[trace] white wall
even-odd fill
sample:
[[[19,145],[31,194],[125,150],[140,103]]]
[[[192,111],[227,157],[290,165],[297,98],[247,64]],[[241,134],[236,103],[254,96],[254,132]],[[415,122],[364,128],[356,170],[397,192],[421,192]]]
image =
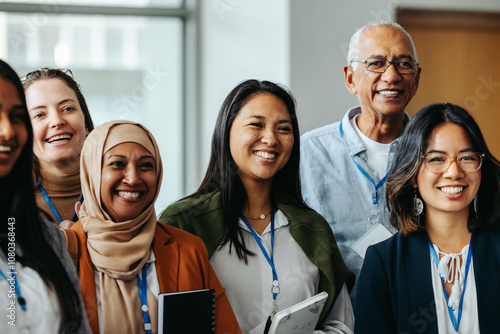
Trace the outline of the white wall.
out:
[[[343,76],[343,67],[346,62],[346,54],[350,38],[355,31],[369,21],[376,20],[395,20],[395,11],[396,7],[480,11],[500,11],[500,0],[492,0],[359,0],[355,1],[339,0],[290,0],[291,19],[290,50],[290,87],[298,102],[298,109],[301,132],[305,132],[314,128],[340,120],[348,109],[357,104],[356,98],[349,93],[345,87]],[[421,75],[427,75],[424,68]]]
[[[196,189],[204,174],[209,159],[211,138],[216,118],[220,107],[227,94],[239,83],[248,79],[270,80],[289,86],[289,0],[200,0],[200,61],[201,98],[199,104],[201,113],[201,155],[198,179],[188,181],[188,193]]]

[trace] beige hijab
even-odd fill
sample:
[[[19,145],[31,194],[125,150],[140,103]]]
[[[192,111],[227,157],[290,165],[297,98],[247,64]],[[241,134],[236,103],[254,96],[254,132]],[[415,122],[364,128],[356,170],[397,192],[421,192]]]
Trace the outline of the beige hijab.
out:
[[[91,259],[99,275],[103,327],[105,333],[144,333],[144,320],[138,291],[137,276],[149,258],[157,220],[154,208],[154,203],[159,193],[162,177],[162,164],[157,144],[151,133],[142,125],[128,121],[113,121],[104,124],[93,130],[86,139],[81,154],[81,186],[84,199],[80,213],[80,220],[87,235],[87,248]],[[141,145],[152,154],[156,162],[157,180],[155,197],[139,216],[132,220],[115,222],[104,209],[101,202],[101,173],[103,156],[107,151],[115,146],[126,142],[133,142]],[[148,306],[153,332],[157,331],[157,299],[148,289]]]

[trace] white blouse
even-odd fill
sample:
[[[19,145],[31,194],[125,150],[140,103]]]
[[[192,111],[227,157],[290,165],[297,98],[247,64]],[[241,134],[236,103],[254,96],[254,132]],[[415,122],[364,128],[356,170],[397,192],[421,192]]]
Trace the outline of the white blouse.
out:
[[[476,287],[473,265],[473,259],[471,259],[465,290],[461,320],[459,326],[459,333],[480,333],[479,328]],[[430,252],[431,262],[431,269],[432,283],[435,301],[438,330],[439,334],[457,334],[453,326],[444,293],[442,282],[431,253]],[[463,278],[465,276],[465,264],[469,247],[468,245],[461,251],[463,264],[460,269]],[[458,315],[458,306],[453,312],[456,320]],[[439,250],[437,246],[433,245],[438,254]]]
[[[225,291],[243,333],[247,334],[251,330],[267,320],[273,306],[273,297],[271,292],[273,277],[271,268],[250,231],[240,218],[239,224],[242,229],[247,249],[256,255],[248,257],[248,266],[244,261],[239,260],[234,249],[229,254],[229,242],[221,249],[217,249],[211,257],[210,261]],[[274,263],[276,268],[280,290],[276,299],[278,312],[318,293],[319,270],[308,258],[289,232],[289,221],[281,211],[277,211],[275,215],[274,242]],[[351,333],[354,326],[354,317],[352,307],[345,283],[328,317],[323,325],[322,331],[316,331],[313,333]],[[269,255],[271,248],[270,223],[259,238]]]
[[[15,272],[17,272],[17,280],[20,290],[21,296],[26,300],[26,311],[21,310],[16,294],[11,291],[9,283],[2,277],[0,277],[0,313],[1,317],[0,326],[0,333],[4,334],[35,333],[45,334],[50,333],[58,333],[61,322],[61,310],[57,296],[53,288],[47,286],[38,273],[30,267],[26,267],[17,261],[15,264]],[[5,254],[0,249],[0,268],[8,279],[11,277]],[[9,310],[10,305],[15,300],[15,310]]]

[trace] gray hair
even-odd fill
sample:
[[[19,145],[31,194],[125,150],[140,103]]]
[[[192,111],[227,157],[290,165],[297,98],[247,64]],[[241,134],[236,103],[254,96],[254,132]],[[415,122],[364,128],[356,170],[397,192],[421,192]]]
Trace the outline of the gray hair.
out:
[[[360,37],[364,31],[368,28],[373,27],[383,26],[388,27],[393,27],[401,31],[409,38],[413,51],[415,57],[415,61],[419,62],[418,61],[417,53],[412,39],[408,32],[399,24],[394,22],[371,21],[366,24],[362,27],[357,30],[352,36],[350,41],[349,48],[347,56],[347,64],[350,65],[352,61],[357,57],[359,53],[359,49],[358,49]]]

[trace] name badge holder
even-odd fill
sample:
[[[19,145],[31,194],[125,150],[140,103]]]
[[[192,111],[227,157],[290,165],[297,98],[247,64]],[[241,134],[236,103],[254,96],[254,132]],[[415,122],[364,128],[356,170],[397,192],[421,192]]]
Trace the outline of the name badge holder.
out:
[[[381,180],[381,181],[376,184],[371,178],[361,167],[351,155],[352,161],[365,178],[368,179],[375,189],[372,193],[372,204],[376,205],[378,202],[378,190],[383,186],[386,181],[388,177],[389,173],[386,174]],[[380,222],[378,216],[376,209],[373,209],[369,218],[370,224],[374,225]],[[339,129],[341,138],[347,150],[343,135],[342,122],[340,122]]]
[[[271,267],[273,275],[273,280],[272,285],[271,292],[273,296],[273,304],[271,312],[267,320],[264,332],[264,334],[268,332],[273,319],[277,311],[276,300],[277,295],[280,291],[278,278],[274,263],[273,257],[274,237],[274,226],[275,210],[273,204],[271,212],[271,254],[269,255],[263,245],[258,235],[245,217],[241,215],[240,217],[251,232],[253,236],[260,248],[267,261]]]
[[[138,275],[137,279],[138,285],[139,294],[141,303],[141,309],[143,313],[144,323],[144,328],[147,334],[152,334],[152,327],[148,311],[147,300],[147,265],[144,265],[142,269],[142,278]]]

